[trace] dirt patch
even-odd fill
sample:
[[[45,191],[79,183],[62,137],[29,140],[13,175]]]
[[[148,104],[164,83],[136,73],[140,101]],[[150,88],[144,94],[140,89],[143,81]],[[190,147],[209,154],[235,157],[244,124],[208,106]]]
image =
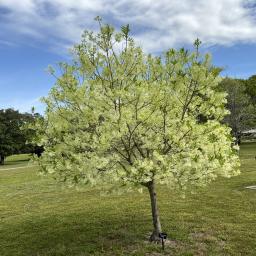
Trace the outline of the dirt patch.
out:
[[[211,234],[210,233],[202,232],[195,232],[191,234],[190,233],[190,238],[199,242],[216,242],[217,240],[217,238]]]

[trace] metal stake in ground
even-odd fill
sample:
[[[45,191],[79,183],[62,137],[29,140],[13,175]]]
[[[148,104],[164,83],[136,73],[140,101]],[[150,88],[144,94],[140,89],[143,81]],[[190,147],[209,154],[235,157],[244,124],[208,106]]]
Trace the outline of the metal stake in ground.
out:
[[[164,244],[165,240],[167,237],[167,233],[159,233],[159,237],[161,240],[162,244],[162,248],[164,251]]]

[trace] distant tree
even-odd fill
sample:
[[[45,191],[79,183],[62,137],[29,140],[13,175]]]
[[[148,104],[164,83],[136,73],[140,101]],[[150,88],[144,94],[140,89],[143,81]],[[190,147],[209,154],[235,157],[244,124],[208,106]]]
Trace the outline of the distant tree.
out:
[[[256,75],[254,75],[245,80],[244,81],[246,89],[246,93],[250,96],[254,105],[256,105]]]
[[[250,97],[247,93],[247,88],[246,84],[243,80],[228,78],[222,80],[221,84],[222,89],[227,92],[228,96],[227,97],[227,108],[230,112],[230,114],[226,116],[224,120],[232,129],[232,134],[236,139],[237,143],[240,143],[241,137],[241,132],[247,129],[254,128],[256,121],[256,109]]]
[[[31,152],[31,145],[25,143],[30,135],[29,131],[25,129],[21,129],[23,125],[32,121],[34,117],[30,114],[26,113],[20,113],[16,110],[10,109],[1,109],[0,112],[0,164],[4,164],[5,157],[12,154],[23,153]]]
[[[227,112],[225,108],[225,94],[216,90],[220,81],[215,68],[211,67],[209,55],[201,58],[198,51],[199,41],[195,41],[196,51],[191,53],[183,49],[177,51],[172,49],[164,53],[163,58],[144,54],[141,48],[136,47],[129,33],[129,26],[124,26],[117,34],[110,25],[102,25],[99,18],[100,33],[85,32],[81,43],[74,48],[74,60],[73,64],[61,63],[59,68],[62,73],[57,79],[56,84],[44,100],[47,106],[45,117],[37,122],[34,127],[37,131],[37,142],[46,149],[39,160],[42,171],[53,175],[60,180],[73,184],[81,183],[83,184],[100,185],[105,183],[136,188],[144,187],[148,189],[151,202],[153,226],[151,241],[158,240],[161,227],[157,203],[156,184],[165,184],[172,188],[189,189],[194,185],[205,185],[219,176],[229,177],[238,174],[239,159],[235,150],[229,128],[221,123]],[[52,67],[50,71],[54,74]]]
[[[43,116],[38,113],[35,113],[35,110],[33,106],[32,110],[32,114],[27,114],[27,113],[24,115],[28,115],[28,121],[23,124],[21,129],[22,129],[26,138],[26,143],[23,148],[23,153],[30,153],[35,154],[39,157],[41,156],[44,151],[44,150],[43,146],[39,146],[33,142],[36,136],[36,131],[32,128],[34,124],[40,120],[43,120]]]

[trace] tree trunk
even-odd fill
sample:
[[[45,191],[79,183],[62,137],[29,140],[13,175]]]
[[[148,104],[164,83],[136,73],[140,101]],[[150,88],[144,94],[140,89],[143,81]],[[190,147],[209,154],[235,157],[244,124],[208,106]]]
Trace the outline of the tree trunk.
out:
[[[5,157],[2,155],[0,155],[0,165],[4,165],[4,161]]]
[[[155,183],[153,179],[152,181],[148,183],[148,187],[147,185],[149,191],[151,203],[152,216],[153,222],[153,226],[154,228],[152,233],[150,237],[150,241],[160,241],[159,235],[161,232],[161,225],[158,210],[156,194],[155,187]]]
[[[237,144],[240,145],[241,143],[241,135],[242,134],[238,133],[237,138]]]

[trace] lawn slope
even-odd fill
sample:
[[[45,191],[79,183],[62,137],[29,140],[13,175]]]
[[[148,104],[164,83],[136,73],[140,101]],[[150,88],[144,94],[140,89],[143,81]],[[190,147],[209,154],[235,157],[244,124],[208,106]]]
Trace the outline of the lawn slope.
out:
[[[166,247],[165,252],[161,252],[161,246],[147,243],[146,239],[152,229],[150,210],[149,197],[146,191],[142,194],[136,192],[120,195],[100,196],[100,191],[94,188],[68,189],[49,178],[38,176],[36,167],[27,166],[26,156],[7,158],[7,165],[0,168],[0,256],[55,256],[68,255],[73,256],[96,255],[214,255],[255,255],[256,241],[256,190],[245,189],[245,186],[256,185],[256,144],[249,143],[243,145],[240,153],[242,164],[242,175],[228,179],[219,179],[206,188],[198,190],[196,194],[188,195],[184,200],[177,194],[171,193],[163,187],[158,189],[160,212],[163,230],[167,232],[170,239]],[[7,168],[24,167],[16,169],[6,170]]]

